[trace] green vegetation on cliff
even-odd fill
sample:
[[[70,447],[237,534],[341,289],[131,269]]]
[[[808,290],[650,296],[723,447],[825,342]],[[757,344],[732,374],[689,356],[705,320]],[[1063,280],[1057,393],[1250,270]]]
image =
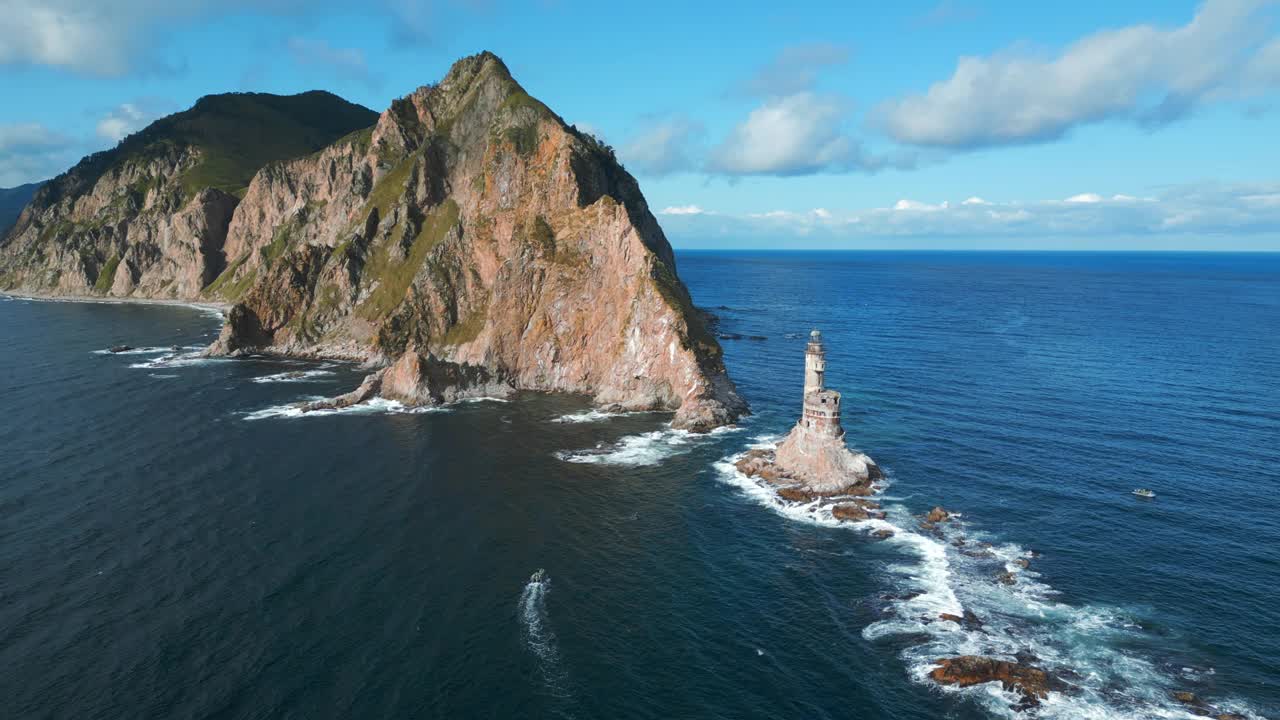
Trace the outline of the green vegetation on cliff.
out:
[[[106,172],[129,163],[167,156],[174,151],[192,147],[200,152],[200,161],[184,172],[179,181],[187,197],[207,186],[241,196],[255,173],[266,164],[315,152],[343,137],[372,125],[378,117],[373,111],[321,90],[288,96],[259,93],[231,93],[202,97],[192,108],[157,120],[146,128],[123,139],[115,148],[87,156],[66,174],[49,183],[46,199],[50,204],[64,195],[87,191]]]

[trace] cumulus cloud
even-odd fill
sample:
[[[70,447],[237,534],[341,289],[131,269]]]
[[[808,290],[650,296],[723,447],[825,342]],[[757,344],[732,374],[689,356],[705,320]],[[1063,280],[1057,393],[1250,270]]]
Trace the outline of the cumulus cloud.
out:
[[[1173,121],[1206,101],[1237,96],[1280,81],[1280,47],[1269,41],[1266,9],[1275,0],[1207,0],[1188,24],[1168,30],[1144,24],[1095,33],[1075,42],[1054,58],[1036,57],[1015,49],[984,57],[961,57],[951,77],[932,85],[927,92],[883,103],[875,112],[876,119],[894,139],[904,143],[960,149],[1055,140],[1077,126],[1113,118],[1125,118],[1147,126]]]
[[[146,51],[150,34],[164,23],[195,17],[219,5],[207,0],[124,0],[108,3],[85,0],[0,0],[0,16],[5,20],[0,25],[0,64],[20,63],[53,66],[93,75],[120,75],[130,70],[138,56]]]
[[[9,187],[47,179],[61,172],[71,165],[76,159],[75,144],[71,139],[34,122],[25,124],[0,125],[0,187]]]
[[[154,117],[141,109],[136,103],[125,103],[108,112],[96,125],[96,134],[100,139],[114,143],[139,130],[146,126]]]
[[[846,131],[848,103],[839,97],[808,92],[802,92],[768,100],[748,114],[710,154],[707,165],[708,171],[730,175],[764,175],[787,176],[858,171],[875,172],[889,167],[908,168],[914,166],[914,159],[908,155],[893,157],[872,153]]]
[[[649,120],[619,151],[620,157],[630,167],[652,176],[662,176],[697,169],[699,150],[698,146],[704,131],[700,124],[680,116],[674,116]]]
[[[1273,238],[1280,232],[1280,184],[1235,186],[1200,185],[1171,188],[1156,199],[1119,194],[1086,202],[1055,200],[1001,203],[927,202],[905,198],[888,207],[835,211],[819,207],[808,211],[772,210],[736,216],[717,214],[714,223],[703,223],[703,216],[710,212],[671,214],[663,221],[670,236],[702,236],[721,234],[731,238],[764,238],[776,242],[795,236],[841,240],[882,237],[943,238],[1024,238],[1032,241],[1048,237],[1105,238],[1119,236],[1175,236],[1201,237],[1215,235]]]
[[[371,71],[362,50],[354,48],[343,48],[335,47],[323,40],[314,40],[301,37],[291,37],[286,42],[286,48],[296,63],[300,65],[315,67],[345,80],[362,84],[375,89],[381,85],[381,78]]]

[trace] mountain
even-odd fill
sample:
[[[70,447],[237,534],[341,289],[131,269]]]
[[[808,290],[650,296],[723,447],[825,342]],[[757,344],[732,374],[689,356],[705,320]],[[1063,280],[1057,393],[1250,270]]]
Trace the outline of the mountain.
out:
[[[0,238],[13,226],[21,212],[41,185],[41,183],[32,183],[10,188],[0,188]]]
[[[256,171],[271,163],[320,150],[340,137],[373,124],[376,113],[326,92],[314,91],[291,96],[245,93],[206,96],[186,111],[163,118],[121,141],[115,148],[86,157],[73,168],[42,186],[0,244],[0,288],[68,295],[109,294],[115,296],[193,298],[224,269],[223,245],[231,215]]]
[[[397,100],[370,125],[307,155],[289,147],[293,159],[220,162],[246,130],[230,127],[179,147],[164,132],[141,153],[126,141],[108,163],[91,157],[41,191],[0,254],[0,269],[10,286],[49,288],[62,293],[196,297],[233,304],[220,337],[209,352],[220,355],[268,354],[348,359],[383,367],[353,395],[333,402],[357,402],[373,394],[419,405],[517,389],[585,393],[601,405],[631,410],[674,409],[674,426],[701,432],[731,422],[747,410],[725,372],[720,348],[676,273],[675,255],[633,178],[618,162],[610,147],[571,126],[523,90],[496,55],[484,53],[457,61],[443,80]],[[132,214],[127,233],[119,227],[114,202]],[[263,161],[241,194],[238,186],[256,161]],[[353,112],[350,123],[328,129],[331,136],[362,119]]]

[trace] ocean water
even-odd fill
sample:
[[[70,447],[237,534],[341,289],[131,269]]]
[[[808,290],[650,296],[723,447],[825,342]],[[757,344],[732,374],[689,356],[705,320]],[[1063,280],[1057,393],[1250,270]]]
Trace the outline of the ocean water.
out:
[[[974,718],[1015,716],[1012,696],[992,686],[942,690],[923,678],[934,659],[962,653],[1030,653],[1073,685],[1026,718],[1191,718],[1169,693],[1190,690],[1220,709],[1261,718],[1280,714],[1280,255],[980,253],[680,253],[680,272],[700,305],[717,310],[725,331],[768,339],[725,341],[727,366],[756,413],[736,428],[701,437],[669,430],[665,413],[614,415],[592,411],[586,398],[533,394],[421,412],[388,403],[299,418],[289,403],[354,388],[360,372],[342,363],[201,360],[192,351],[215,337],[218,320],[194,308],[0,300],[0,716],[64,718],[574,717],[579,718]],[[888,470],[887,522],[839,527],[823,509],[782,506],[731,467],[733,456],[784,434],[798,410],[805,334],[816,325],[828,340],[828,383],[844,392],[847,436]],[[961,517],[940,539],[917,529],[914,516],[940,503]],[[938,612],[973,611],[982,628],[935,621]],[[141,348],[129,355],[99,352],[118,342]],[[895,538],[878,543],[867,531],[892,526]],[[1135,486],[1156,489],[1155,501],[1132,497]]]

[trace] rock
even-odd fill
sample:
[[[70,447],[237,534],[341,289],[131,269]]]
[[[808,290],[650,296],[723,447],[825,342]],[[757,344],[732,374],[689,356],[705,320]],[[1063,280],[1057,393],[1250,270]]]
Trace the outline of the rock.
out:
[[[182,120],[165,119],[44,186],[0,249],[0,277],[12,285],[65,294],[103,292],[124,296],[219,300],[233,305],[210,355],[334,358],[393,368],[383,392],[425,403],[501,388],[589,394],[597,405],[674,412],[673,427],[702,433],[734,422],[748,411],[727,373],[719,344],[677,274],[675,254],[636,183],[606,144],[574,127],[525,92],[498,57],[485,52],[456,62],[444,78],[394,101],[380,116],[331,96],[322,104],[311,94],[297,131],[281,138],[256,136],[279,156],[235,179],[239,197],[210,187],[189,194],[183,180],[197,176],[207,148],[186,146],[159,131]],[[256,124],[223,131],[234,147]],[[134,149],[135,136],[156,142]],[[450,390],[450,377],[465,384]]]
[[[778,488],[777,493],[782,499],[794,502],[810,503],[821,497],[808,488],[794,486]]]
[[[943,613],[939,615],[939,619],[945,621],[953,622],[970,629],[981,629],[984,623],[972,612],[968,610],[964,610],[962,615],[957,615],[950,613]]]
[[[1211,717],[1217,720],[1245,720],[1245,715],[1223,711],[1213,706],[1200,698],[1194,693],[1186,691],[1175,691],[1171,694],[1175,700],[1187,706],[1194,715],[1205,717]]]
[[[955,547],[959,548],[965,546],[966,542],[964,538],[955,538],[951,544]]]
[[[1018,558],[1014,560],[1013,559],[1012,564],[1023,569],[1026,569],[1030,567],[1030,560],[1023,558]]]
[[[984,656],[959,656],[937,660],[937,667],[929,673],[929,677],[940,684],[964,687],[991,682],[999,682],[1004,690],[1020,694],[1022,698],[1019,709],[1028,709],[1039,705],[1039,701],[1045,699],[1050,691],[1064,690],[1066,685],[1044,670],[1028,664],[1006,661]]]
[[[126,345],[116,345],[111,347],[107,350],[111,353],[121,353],[130,351],[134,349],[132,346]]]
[[[986,549],[981,549],[979,550],[961,550],[960,553],[965,556],[977,559],[991,559],[995,558],[994,553]]]
[[[1012,572],[1002,572],[997,575],[996,578],[1001,584],[1008,585],[1014,585],[1016,582],[1016,575]]]
[[[927,522],[936,524],[947,521],[951,518],[951,513],[950,513],[941,507],[936,506],[924,517]]]
[[[887,529],[880,529],[872,532],[872,537],[879,540],[884,540],[890,538],[894,536],[894,531]]]
[[[358,388],[348,393],[331,398],[305,403],[298,406],[303,413],[320,410],[339,409],[362,403],[377,396],[382,387],[382,382],[384,371],[377,371],[366,376]]]
[[[859,521],[866,520],[873,516],[871,512],[853,503],[843,503],[832,506],[831,510],[834,518],[838,520]]]

